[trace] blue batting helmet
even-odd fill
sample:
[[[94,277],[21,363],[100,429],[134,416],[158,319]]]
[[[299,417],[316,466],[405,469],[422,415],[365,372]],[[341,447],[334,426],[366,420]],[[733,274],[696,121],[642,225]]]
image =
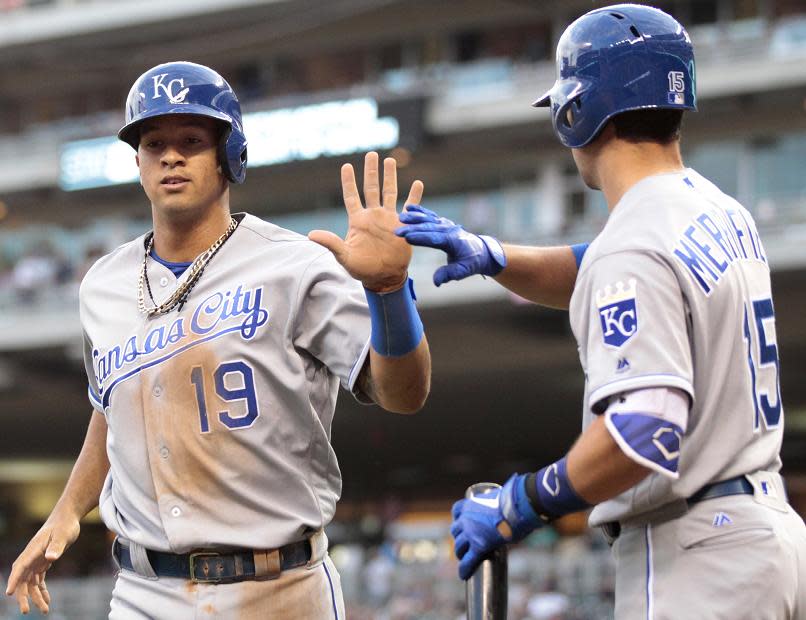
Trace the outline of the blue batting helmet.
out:
[[[593,10],[580,17],[568,27],[560,38],[557,49],[557,80],[551,89],[532,105],[539,107],[550,107],[555,132],[565,147],[582,148],[593,140],[611,117],[625,111],[656,108],[696,110],[694,54],[690,38],[682,25],[666,13],[653,7],[630,4],[620,4]]]
[[[240,104],[230,85],[216,72],[205,66],[189,62],[172,62],[159,65],[145,72],[136,80],[129,93],[126,104],[126,122],[118,133],[118,138],[137,149],[139,142],[139,126],[145,119],[172,114],[193,114],[208,117],[222,122],[226,127],[220,140],[218,156],[222,171],[229,180],[235,183],[242,183],[245,179],[247,155],[247,141],[243,129]]]

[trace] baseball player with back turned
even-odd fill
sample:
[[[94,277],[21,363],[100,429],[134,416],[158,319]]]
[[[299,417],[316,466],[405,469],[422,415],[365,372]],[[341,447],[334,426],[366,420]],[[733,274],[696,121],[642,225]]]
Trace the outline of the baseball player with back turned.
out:
[[[461,578],[468,579],[486,554],[563,515],[593,506],[589,523],[606,529],[617,562],[615,614],[618,619],[806,619],[806,527],[788,503],[779,470],[783,423],[774,314],[767,257],[750,212],[682,162],[678,141],[682,111],[695,109],[694,57],[689,37],[679,22],[656,8],[625,4],[593,10],[571,23],[557,43],[557,83],[534,105],[550,107],[555,133],[572,154],[585,184],[602,191],[611,213],[603,230],[589,246],[542,248],[503,246],[493,238],[476,236],[429,211],[415,207],[400,219],[408,224],[397,231],[411,243],[445,250],[450,262],[435,273],[435,284],[477,273],[494,276],[503,286],[538,303],[568,308],[586,380],[583,408],[583,432],[566,456],[534,473],[516,474],[480,501],[460,500],[454,506],[452,527]]]
[[[212,69],[192,63],[175,62],[156,66],[137,79],[127,100],[126,122],[118,137],[136,149],[141,182],[152,206],[153,230],[100,259],[83,279],[80,295],[89,394],[94,410],[83,447],[64,492],[47,521],[14,563],[7,587],[25,614],[31,603],[44,612],[51,604],[44,577],[49,567],[79,535],[79,520],[97,504],[105,523],[117,536],[112,553],[121,568],[112,596],[110,618],[289,618],[345,618],[339,577],[328,556],[324,527],[332,518],[342,481],[329,436],[339,384],[359,398],[405,414],[422,407],[430,386],[430,356],[407,276],[412,247],[393,233],[398,223],[395,160],[385,159],[382,190],[375,152],[365,158],[363,208],[351,165],[343,166],[341,179],[350,228],[344,240],[327,231],[312,231],[309,239],[246,214],[229,214],[229,184],[244,181],[247,151],[239,103],[228,83]],[[414,182],[408,202],[420,201],[423,184]]]

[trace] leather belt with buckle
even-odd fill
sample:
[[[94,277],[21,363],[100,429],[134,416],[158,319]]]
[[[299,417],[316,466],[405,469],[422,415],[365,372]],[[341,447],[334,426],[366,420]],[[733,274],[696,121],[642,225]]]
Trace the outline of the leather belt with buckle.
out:
[[[287,570],[307,564],[311,557],[311,545],[308,539],[271,550],[253,550],[245,549],[222,552],[210,551],[200,551],[187,554],[176,554],[147,550],[147,557],[157,577],[175,577],[189,579],[198,583],[229,583],[250,580],[276,579],[283,570]],[[134,570],[129,548],[116,540],[113,547],[113,552],[122,569]]]

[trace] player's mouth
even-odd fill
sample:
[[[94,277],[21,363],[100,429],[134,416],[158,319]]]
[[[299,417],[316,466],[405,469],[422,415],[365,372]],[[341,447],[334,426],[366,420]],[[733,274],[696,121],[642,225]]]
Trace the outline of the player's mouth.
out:
[[[190,182],[189,179],[180,175],[172,175],[164,177],[161,181],[161,185],[169,189],[177,189],[181,188],[185,186]]]

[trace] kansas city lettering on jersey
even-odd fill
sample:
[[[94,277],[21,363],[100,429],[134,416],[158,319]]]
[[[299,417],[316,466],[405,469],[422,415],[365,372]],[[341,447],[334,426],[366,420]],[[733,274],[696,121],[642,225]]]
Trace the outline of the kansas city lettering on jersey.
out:
[[[192,347],[230,333],[238,333],[246,340],[252,339],[260,328],[268,322],[269,312],[261,306],[263,290],[262,286],[244,289],[242,284],[235,289],[214,293],[199,303],[189,315],[179,316],[170,325],[161,325],[149,331],[142,337],[135,335],[127,339],[125,343],[112,347],[105,351],[93,349],[93,364],[103,406],[107,405],[112,388],[119,382],[130,377],[144,369],[164,362]],[[146,361],[153,354],[161,352],[166,354]],[[114,376],[114,381],[107,383]]]
[[[734,261],[745,260],[753,260],[767,262],[758,233],[752,220],[741,210],[726,209],[703,212],[693,218],[674,246],[674,255],[686,268],[694,280],[704,293],[708,295]]]

